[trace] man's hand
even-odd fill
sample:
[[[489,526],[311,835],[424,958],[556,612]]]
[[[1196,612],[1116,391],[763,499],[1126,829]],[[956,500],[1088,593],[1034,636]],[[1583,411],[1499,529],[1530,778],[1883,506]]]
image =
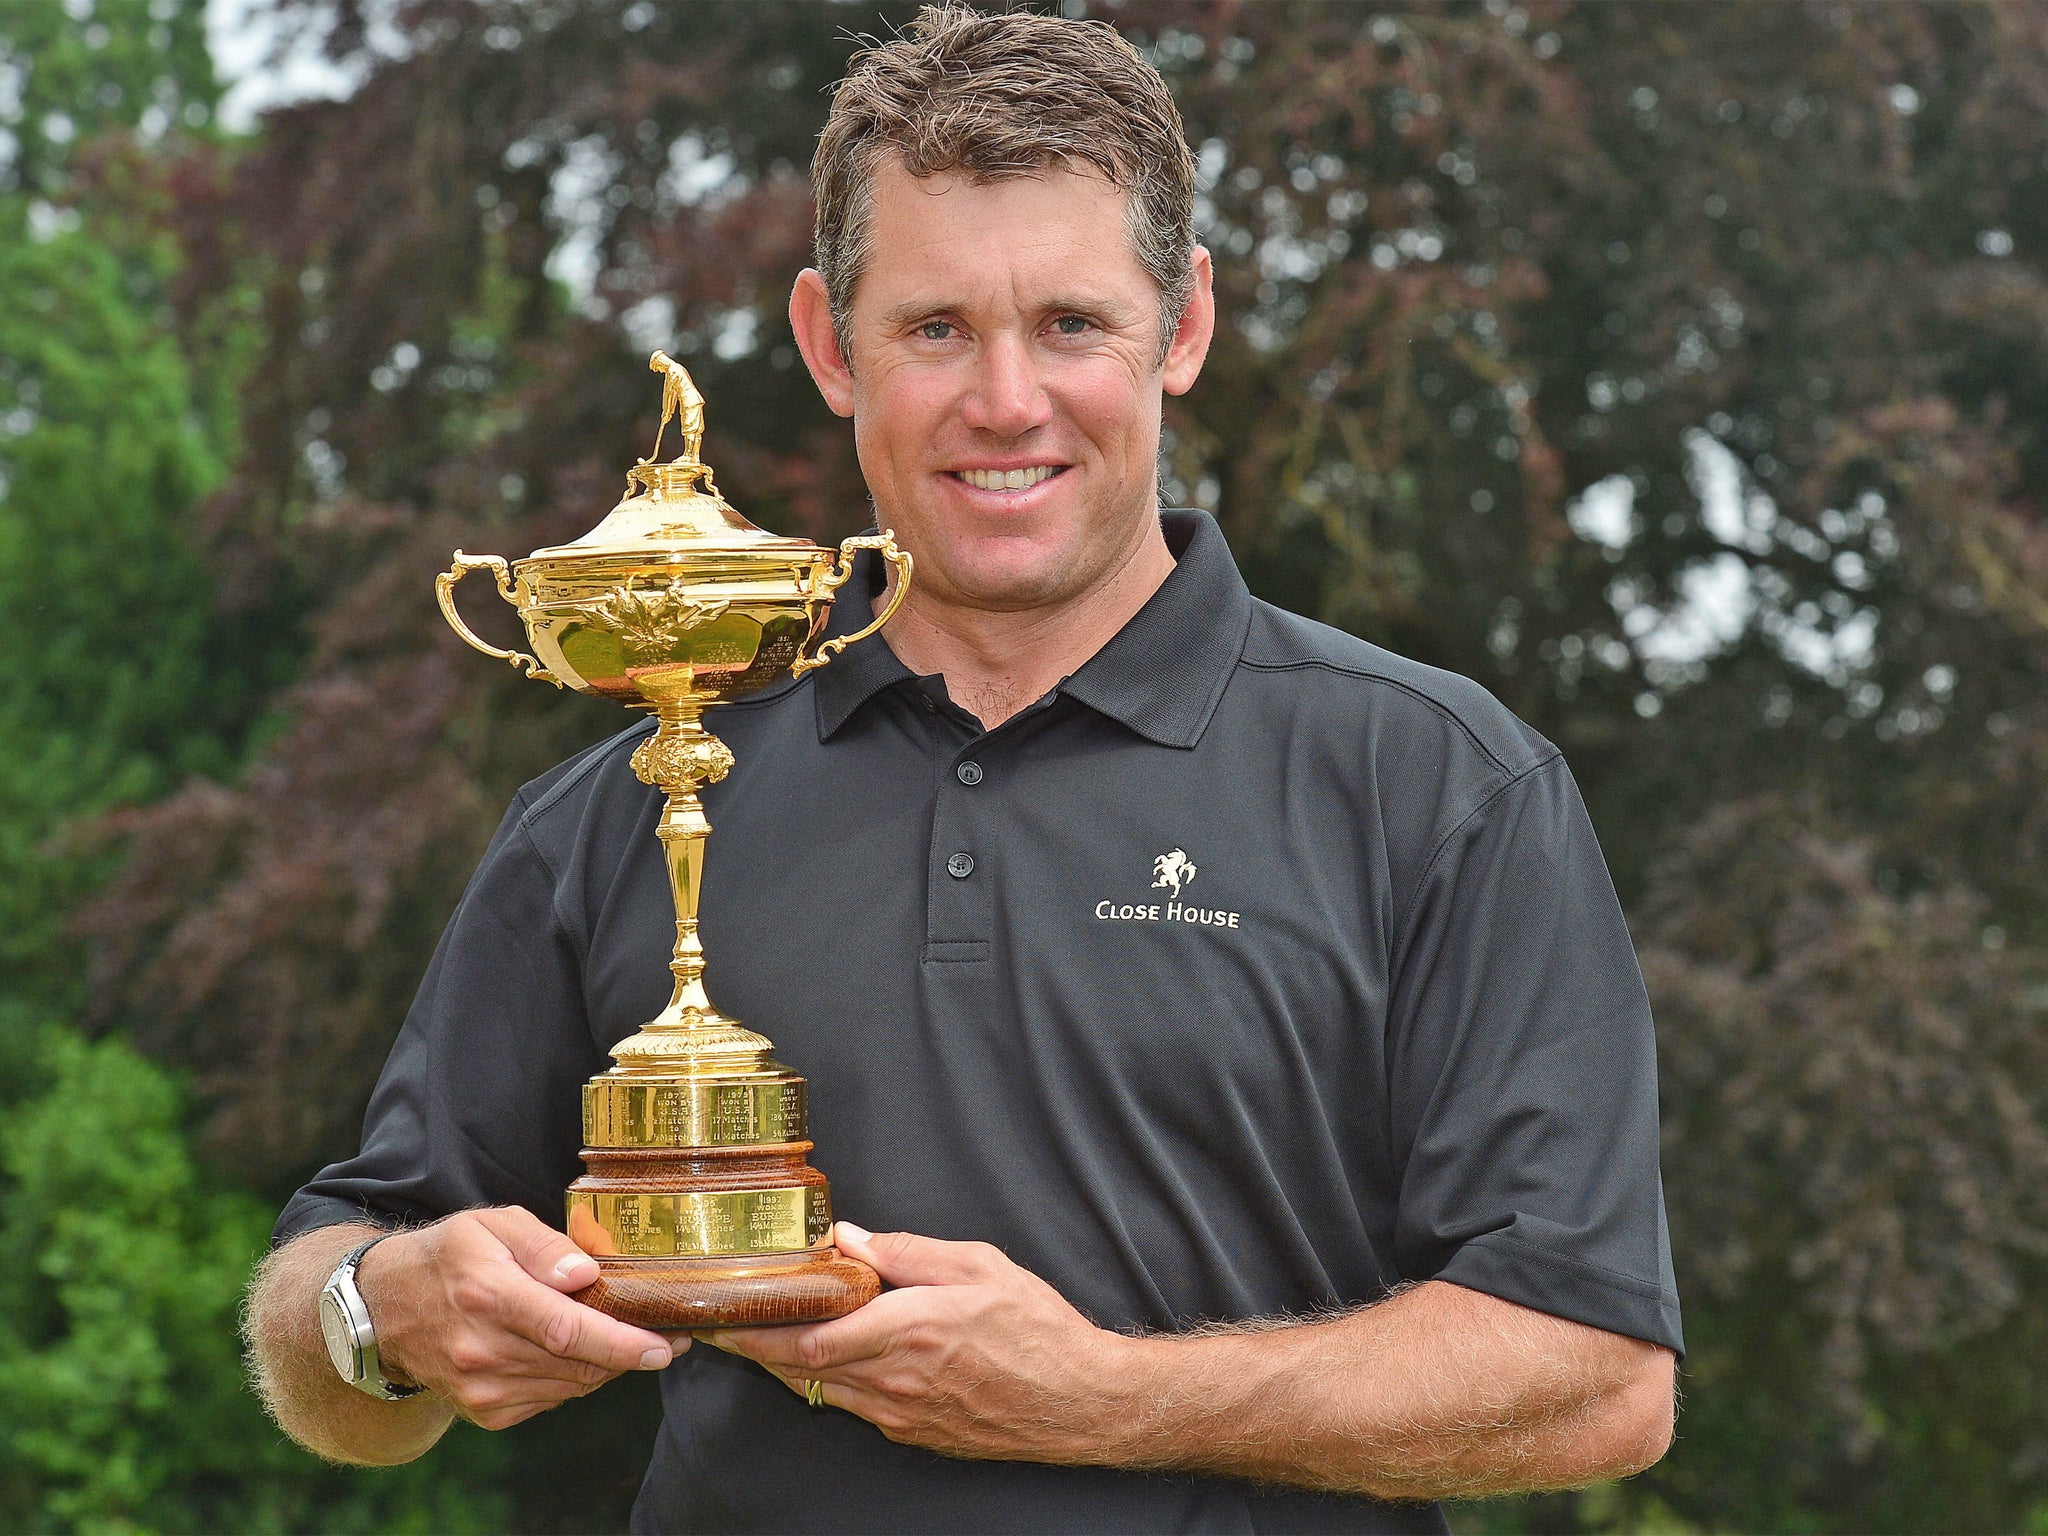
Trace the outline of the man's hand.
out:
[[[329,1227],[304,1234],[265,1259],[252,1283],[244,1320],[259,1392],[282,1428],[307,1449],[334,1461],[384,1466],[412,1460],[431,1448],[457,1413],[489,1429],[506,1427],[589,1391],[627,1369],[661,1369],[690,1342],[629,1327],[569,1298],[598,1275],[596,1262],[521,1208],[469,1211],[383,1240],[364,1257],[356,1277],[377,1333],[380,1365],[394,1384],[419,1383],[432,1391],[395,1402],[380,1402],[340,1380],[327,1354],[318,1320],[318,1294],[340,1257],[377,1231],[363,1226]]]
[[[962,1457],[1206,1472],[1405,1500],[1573,1487],[1638,1471],[1661,1457],[1672,1436],[1674,1359],[1669,1350],[1442,1281],[1425,1282],[1339,1318],[1133,1338],[1095,1328],[1047,1284],[990,1247],[897,1233],[876,1237],[840,1222],[837,1243],[896,1287],[848,1317],[803,1327],[719,1331],[708,1342],[761,1363],[800,1396],[817,1380],[825,1403],[869,1419],[890,1438]]]
[[[1066,1463],[1110,1460],[1116,1425],[1106,1412],[1118,1359],[1134,1341],[1093,1326],[1048,1284],[985,1243],[948,1242],[902,1232],[876,1236],[840,1221],[834,1238],[844,1253],[870,1265],[894,1288],[847,1317],[819,1324],[723,1331],[705,1336],[708,1342],[761,1363],[801,1397],[811,1379],[822,1383],[825,1404],[866,1418],[891,1439],[966,1458]]]
[[[622,1323],[566,1296],[596,1280],[599,1265],[564,1236],[520,1208],[469,1211],[385,1239],[364,1258],[357,1283],[370,1308],[387,1377],[423,1384],[484,1429],[503,1429],[592,1390],[628,1370],[660,1370],[690,1344],[687,1333],[670,1338]]]

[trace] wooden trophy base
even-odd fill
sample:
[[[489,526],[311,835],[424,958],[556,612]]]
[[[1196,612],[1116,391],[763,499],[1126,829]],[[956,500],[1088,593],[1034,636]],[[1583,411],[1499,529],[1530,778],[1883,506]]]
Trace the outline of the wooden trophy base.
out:
[[[852,1312],[880,1294],[880,1281],[872,1269],[828,1247],[806,1253],[725,1257],[649,1259],[600,1258],[600,1278],[573,1298],[626,1323],[659,1331],[781,1325],[829,1320]]]
[[[811,1142],[797,1141],[763,1146],[668,1148],[586,1148],[582,1155],[589,1172],[569,1187],[569,1235],[599,1260],[601,1276],[574,1298],[629,1324],[662,1331],[793,1324],[827,1320],[851,1312],[880,1294],[880,1279],[870,1267],[844,1256],[831,1244],[826,1178],[805,1161]]]

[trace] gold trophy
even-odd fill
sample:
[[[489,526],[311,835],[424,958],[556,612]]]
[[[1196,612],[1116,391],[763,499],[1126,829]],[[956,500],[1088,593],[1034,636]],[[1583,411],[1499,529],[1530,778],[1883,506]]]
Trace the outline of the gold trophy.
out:
[[[719,1013],[706,993],[698,911],[708,824],[697,791],[730,771],[732,753],[700,723],[706,707],[823,665],[833,653],[881,628],[904,601],[913,565],[888,532],[844,540],[837,552],[755,528],[721,497],[700,455],[704,401],[683,367],[656,351],[649,366],[664,376],[662,419],[652,454],[629,469],[627,495],[588,535],[515,562],[456,551],[451,569],[435,579],[441,612],[466,643],[535,677],[655,713],[659,726],[630,759],[636,774],[668,797],[658,824],[677,914],[673,996],[661,1013],[611,1050],[615,1065],[584,1086],[584,1174],[567,1191],[567,1232],[600,1263],[600,1277],[577,1298],[634,1325],[666,1329],[802,1322],[843,1315],[879,1294],[875,1272],[834,1248],[828,1181],[807,1163],[806,1081],[774,1059],[770,1040]],[[862,548],[875,550],[895,568],[894,593],[876,621],[805,656]],[[474,569],[490,569],[503,599],[517,608],[535,654],[496,649],[469,631],[453,605],[454,584]],[[671,462],[656,461],[670,419],[678,419],[682,448]]]

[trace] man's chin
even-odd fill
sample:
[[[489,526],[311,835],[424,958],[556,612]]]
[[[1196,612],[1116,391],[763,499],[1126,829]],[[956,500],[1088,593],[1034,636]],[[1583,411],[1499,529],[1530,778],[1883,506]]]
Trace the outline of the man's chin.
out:
[[[951,604],[987,612],[1020,612],[1053,605],[1073,595],[1074,573],[1069,565],[1061,563],[1040,567],[1004,566],[948,571],[943,580],[933,584]]]
[[[934,592],[959,605],[999,611],[1036,607],[1060,599],[1075,582],[1080,562],[1066,540],[1044,529],[1025,530],[1021,528],[977,537],[945,539],[944,548],[918,552],[919,577],[927,579]]]

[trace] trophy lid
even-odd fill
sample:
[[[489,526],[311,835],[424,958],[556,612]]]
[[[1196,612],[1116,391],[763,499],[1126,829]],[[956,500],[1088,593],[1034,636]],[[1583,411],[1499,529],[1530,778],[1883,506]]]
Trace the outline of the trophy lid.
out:
[[[700,551],[729,557],[754,552],[779,555],[818,547],[810,540],[773,535],[750,522],[723,498],[700,455],[705,403],[686,369],[659,350],[650,359],[650,370],[664,374],[662,416],[653,451],[627,471],[627,494],[596,527],[568,544],[534,550],[531,561],[600,556],[637,556],[655,560]],[[658,462],[661,437],[671,419],[677,419],[683,443],[674,460]]]

